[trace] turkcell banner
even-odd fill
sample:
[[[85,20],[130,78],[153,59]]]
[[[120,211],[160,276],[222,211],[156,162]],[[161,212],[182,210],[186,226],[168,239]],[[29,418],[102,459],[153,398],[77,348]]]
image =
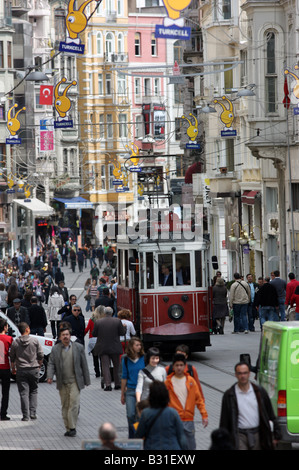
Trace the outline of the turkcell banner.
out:
[[[156,25],[155,32],[155,37],[158,38],[173,39],[190,40],[191,36],[191,28],[189,27],[179,27],[175,25],[169,26],[160,25]]]

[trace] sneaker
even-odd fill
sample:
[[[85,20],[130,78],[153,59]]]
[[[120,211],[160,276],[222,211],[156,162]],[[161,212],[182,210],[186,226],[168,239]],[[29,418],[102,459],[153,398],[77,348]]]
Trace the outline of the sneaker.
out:
[[[37,419],[37,416],[35,415],[30,415],[30,419],[33,420]]]
[[[10,420],[10,417],[6,416],[1,416],[0,420],[2,421],[6,421]]]
[[[244,333],[247,334],[248,334],[248,330],[245,330]]]
[[[106,386],[104,390],[105,391],[112,391],[112,387],[110,386]]]
[[[71,437],[77,436],[76,435],[76,429],[71,429],[65,433],[64,436]]]
[[[29,421],[29,418],[28,417],[24,417],[23,416],[22,421]]]
[[[234,331],[233,330],[232,334],[238,334],[240,332]]]

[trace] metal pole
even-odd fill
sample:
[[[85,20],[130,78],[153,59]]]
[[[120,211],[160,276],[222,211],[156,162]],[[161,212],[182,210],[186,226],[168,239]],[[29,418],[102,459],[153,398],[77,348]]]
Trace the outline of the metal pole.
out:
[[[292,231],[291,250],[291,264],[292,270],[295,275],[296,279],[297,277],[296,259],[295,242],[294,220],[293,203],[292,183],[291,168],[290,148],[289,137],[289,125],[288,114],[288,110],[286,107],[286,114],[287,136],[287,143],[288,159],[289,181],[289,196],[290,200],[291,222]]]

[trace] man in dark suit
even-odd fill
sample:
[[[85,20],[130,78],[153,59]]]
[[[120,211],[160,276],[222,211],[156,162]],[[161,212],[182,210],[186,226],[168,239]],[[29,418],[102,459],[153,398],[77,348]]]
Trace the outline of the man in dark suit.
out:
[[[110,361],[112,361],[114,370],[114,377],[115,389],[120,389],[120,381],[119,372],[120,356],[123,352],[120,337],[125,335],[126,329],[119,318],[115,317],[112,317],[113,313],[113,309],[110,307],[105,307],[105,315],[106,316],[95,322],[94,328],[92,335],[97,338],[97,341],[92,354],[100,356],[104,379],[105,387],[104,391],[111,391],[112,389],[111,384]]]
[[[102,292],[103,294],[103,295],[97,298],[95,302],[95,308],[99,306],[100,305],[104,305],[105,307],[109,307],[114,308],[114,299],[110,297],[109,296],[109,288],[104,288]]]
[[[28,313],[28,311],[26,307],[21,306],[21,301],[18,297],[13,300],[13,307],[8,308],[7,311],[7,316],[17,327],[20,323],[24,322],[30,325],[30,319]]]
[[[163,286],[173,286],[173,276],[168,266],[164,265],[162,265],[161,269],[162,273],[161,280],[160,284]]]

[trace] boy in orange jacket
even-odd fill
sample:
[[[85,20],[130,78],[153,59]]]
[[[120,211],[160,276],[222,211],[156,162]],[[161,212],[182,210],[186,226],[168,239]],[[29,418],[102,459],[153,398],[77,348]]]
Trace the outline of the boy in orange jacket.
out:
[[[174,408],[178,412],[182,422],[188,444],[188,450],[196,450],[195,434],[194,419],[195,407],[197,407],[202,417],[202,423],[205,428],[208,424],[208,414],[205,407],[205,403],[196,383],[195,379],[185,372],[186,359],[184,355],[180,354],[176,354],[174,357],[172,366],[174,371],[169,375],[167,377],[165,384],[168,390],[170,399],[169,406]]]

